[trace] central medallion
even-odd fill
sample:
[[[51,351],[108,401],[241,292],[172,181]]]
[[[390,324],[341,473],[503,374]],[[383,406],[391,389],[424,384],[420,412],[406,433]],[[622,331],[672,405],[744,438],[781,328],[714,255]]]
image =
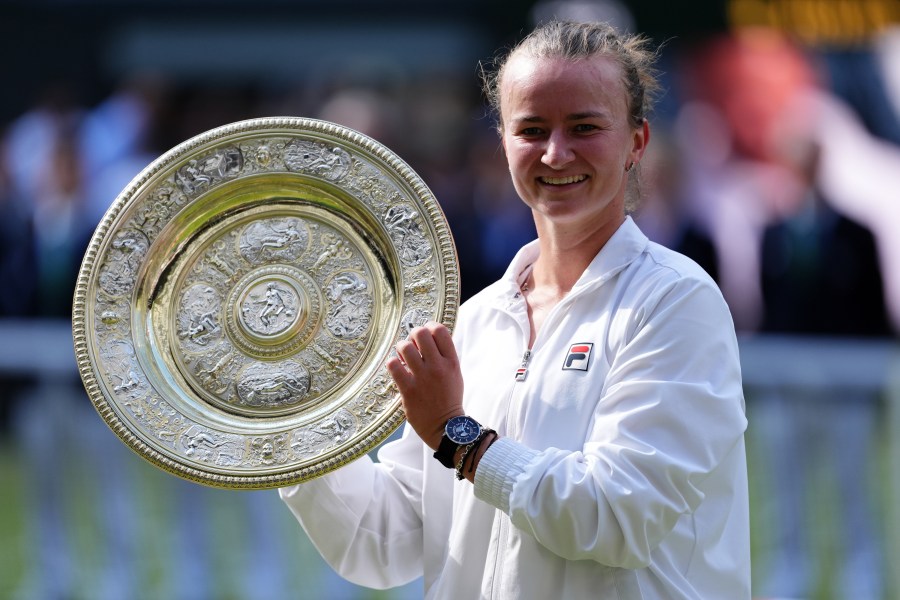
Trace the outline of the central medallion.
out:
[[[252,270],[242,278],[230,293],[226,302],[229,310],[226,320],[226,326],[234,343],[247,352],[261,357],[291,354],[305,344],[315,332],[314,324],[318,320],[321,310],[321,293],[313,279],[300,269],[286,265],[272,265]]]
[[[304,294],[303,290],[296,281],[290,278],[266,276],[252,280],[239,296],[236,307],[237,313],[237,320],[243,332],[264,344],[268,340],[277,340],[282,334],[294,330],[298,324],[302,322],[307,305],[303,298]]]

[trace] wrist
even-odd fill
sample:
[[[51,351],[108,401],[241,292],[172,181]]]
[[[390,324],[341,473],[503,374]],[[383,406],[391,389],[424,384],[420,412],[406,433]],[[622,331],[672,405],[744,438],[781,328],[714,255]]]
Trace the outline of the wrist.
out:
[[[485,428],[476,440],[463,448],[457,452],[458,458],[456,465],[456,476],[457,480],[469,479],[470,481],[474,481],[474,473],[481,456],[497,438],[497,433],[493,429]]]
[[[427,436],[429,438],[422,440],[433,450],[437,450],[439,447],[445,435],[447,423],[452,419],[464,415],[464,411],[457,409],[446,413],[439,421],[439,425]]]

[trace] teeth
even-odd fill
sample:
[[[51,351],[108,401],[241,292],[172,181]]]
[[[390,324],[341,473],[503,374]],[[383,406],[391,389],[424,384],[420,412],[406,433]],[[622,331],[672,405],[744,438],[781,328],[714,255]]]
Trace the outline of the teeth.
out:
[[[542,177],[541,180],[544,183],[554,185],[562,185],[574,183],[582,181],[586,179],[586,175],[580,175],[557,178],[549,177]]]

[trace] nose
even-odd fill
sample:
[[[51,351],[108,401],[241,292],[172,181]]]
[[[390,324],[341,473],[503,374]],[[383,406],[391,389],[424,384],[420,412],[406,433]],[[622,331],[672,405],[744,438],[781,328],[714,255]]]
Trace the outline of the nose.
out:
[[[559,168],[567,164],[572,161],[575,156],[568,138],[563,131],[552,131],[547,139],[543,155],[541,160],[543,164],[553,168]]]

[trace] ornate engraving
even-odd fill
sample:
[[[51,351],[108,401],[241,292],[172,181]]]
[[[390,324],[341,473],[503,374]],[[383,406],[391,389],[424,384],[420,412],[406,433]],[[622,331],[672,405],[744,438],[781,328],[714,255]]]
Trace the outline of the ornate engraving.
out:
[[[179,432],[182,428],[185,421],[184,416],[170,404],[154,394],[150,394],[146,399],[141,419],[145,426],[156,435],[157,439],[164,441],[170,444],[174,444]]]
[[[263,336],[281,333],[293,325],[299,316],[300,298],[296,291],[289,286],[274,280],[264,280],[250,286],[241,301],[240,310],[241,323],[252,332]]]
[[[295,405],[304,400],[310,390],[310,376],[307,370],[300,364],[294,361],[287,360],[273,363],[261,362],[253,363],[246,367],[239,376],[237,384],[237,395],[243,404],[250,407],[273,408],[278,408]]]
[[[127,336],[130,326],[130,308],[127,302],[121,298],[111,298],[98,291],[95,297],[95,321],[98,335],[105,337],[114,336],[120,339]]]
[[[351,159],[349,153],[341,147],[335,146],[329,148],[322,144],[305,140],[294,140],[284,148],[284,159],[285,165],[289,170],[304,172],[319,176],[334,182],[338,181],[347,175],[351,167]]]
[[[250,455],[248,458],[248,464],[252,466],[269,466],[285,463],[288,459],[288,434],[284,433],[275,435],[251,438],[250,445]]]
[[[176,334],[182,341],[186,350],[191,351],[200,351],[216,342],[222,337],[221,316],[221,301],[215,288],[205,284],[200,283],[191,286],[185,290],[181,298],[176,323]]]
[[[368,328],[372,318],[373,301],[369,283],[362,274],[350,271],[338,272],[329,283],[325,290],[325,296],[330,303],[325,322],[326,326],[333,335],[342,339],[359,338]]]
[[[396,386],[391,378],[383,373],[381,373],[376,376],[368,387],[358,403],[357,409],[355,413],[360,419],[364,419],[370,416],[383,411],[386,404],[396,397],[397,391]]]
[[[232,435],[224,435],[218,432],[193,424],[182,433],[179,440],[179,445],[184,455],[193,459],[222,466],[235,466],[240,465],[244,457],[243,449],[238,438]]]
[[[312,268],[314,270],[318,270],[330,260],[343,261],[347,261],[353,257],[353,252],[351,248],[343,237],[331,233],[327,233],[322,236],[321,241],[324,248],[320,253]]]
[[[357,421],[353,414],[344,408],[335,413],[333,417],[325,420],[317,427],[311,430],[327,440],[326,444],[331,445],[338,444],[344,441],[354,434],[357,428]]]
[[[186,361],[191,371],[203,389],[216,396],[222,397],[227,403],[233,401],[235,391],[233,384],[238,372],[245,363],[246,359],[243,355],[236,351],[232,345],[226,342],[206,353],[200,355],[193,360]]]
[[[424,325],[430,319],[430,312],[421,308],[415,308],[405,313],[401,319],[400,326],[401,339],[408,337],[409,333],[416,327]]]
[[[385,215],[385,222],[392,240],[397,248],[400,260],[405,266],[417,266],[431,256],[432,250],[422,231],[420,223],[420,217],[414,208],[407,204],[399,204],[388,209]]]
[[[120,231],[113,239],[100,272],[99,285],[107,293],[114,296],[124,295],[133,289],[137,272],[149,248],[149,241],[142,232],[133,229]]]
[[[243,155],[240,149],[236,147],[228,147],[219,149],[199,158],[192,159],[177,171],[175,179],[182,191],[188,196],[192,196],[211,187],[226,178],[236,175],[243,167]]]
[[[259,357],[269,357],[292,354],[305,347],[316,333],[321,317],[321,294],[314,280],[304,272],[288,266],[276,265],[252,270],[236,283],[226,302],[226,329],[232,342],[245,353]]]
[[[309,239],[309,232],[303,221],[298,218],[275,218],[255,222],[247,226],[243,231],[240,237],[240,253],[249,262],[253,264],[259,264],[277,261],[289,263],[297,260],[300,255],[306,250]]]
[[[108,368],[107,375],[115,393],[126,395],[133,397],[141,391],[145,383],[143,375],[138,365],[132,344],[128,341],[120,340],[111,342],[101,347],[100,354]]]
[[[378,214],[384,214],[391,204],[395,204],[403,201],[403,197],[397,193],[396,189],[385,180],[379,171],[369,164],[360,162],[354,171],[355,177],[348,179],[348,187],[354,192],[356,197],[372,208]]]

